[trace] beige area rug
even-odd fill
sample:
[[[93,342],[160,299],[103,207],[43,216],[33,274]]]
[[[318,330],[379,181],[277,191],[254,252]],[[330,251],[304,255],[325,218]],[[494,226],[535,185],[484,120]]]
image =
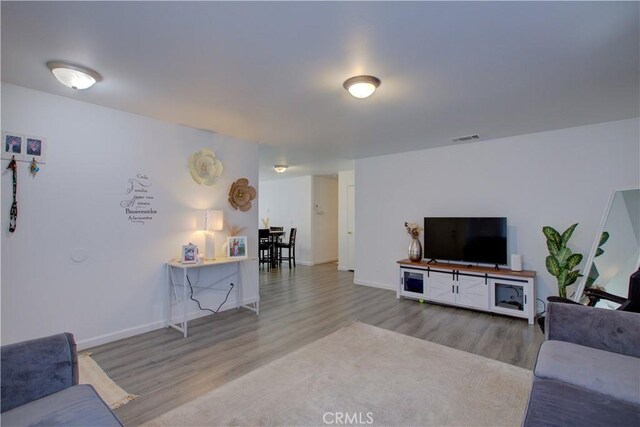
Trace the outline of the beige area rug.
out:
[[[103,400],[109,405],[111,409],[116,409],[126,404],[137,397],[137,396],[128,393],[120,387],[113,381],[109,377],[91,357],[91,353],[83,353],[78,356],[79,376],[79,384],[91,384]]]
[[[531,384],[531,371],[482,357],[360,323],[355,322],[323,338],[220,387],[149,422],[146,426],[177,426],[266,425],[308,426],[352,424],[396,426],[519,426],[522,420]]]

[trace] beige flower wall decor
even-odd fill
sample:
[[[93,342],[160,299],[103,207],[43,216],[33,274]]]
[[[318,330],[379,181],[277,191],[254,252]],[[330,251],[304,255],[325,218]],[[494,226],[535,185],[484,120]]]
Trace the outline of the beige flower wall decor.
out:
[[[254,187],[250,186],[247,178],[240,178],[232,184],[229,194],[229,202],[234,209],[245,212],[251,209],[252,205],[251,201],[256,198],[256,191]]]
[[[210,186],[216,182],[216,178],[222,174],[223,170],[223,165],[221,161],[217,159],[214,152],[208,149],[203,149],[189,156],[189,164],[190,172],[193,179],[198,184]]]

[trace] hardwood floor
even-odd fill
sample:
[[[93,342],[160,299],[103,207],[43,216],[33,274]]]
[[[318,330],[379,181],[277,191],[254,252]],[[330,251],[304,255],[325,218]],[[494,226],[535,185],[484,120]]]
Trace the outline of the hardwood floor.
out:
[[[543,336],[538,328],[527,324],[525,320],[406,300],[397,300],[394,291],[353,285],[353,273],[337,271],[335,263],[310,267],[300,266],[291,270],[287,267],[260,272],[261,316],[246,310],[231,310],[192,321],[189,325],[190,336],[184,340],[175,330],[162,329],[90,349],[94,358],[113,380],[130,393],[139,395],[138,399],[115,411],[125,425],[138,425],[326,335],[355,320],[519,366],[531,369]]]

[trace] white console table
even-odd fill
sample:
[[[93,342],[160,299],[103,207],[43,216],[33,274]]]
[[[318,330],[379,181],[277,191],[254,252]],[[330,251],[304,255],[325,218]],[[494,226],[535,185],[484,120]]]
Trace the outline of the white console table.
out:
[[[166,326],[173,328],[183,333],[183,337],[187,337],[188,333],[187,304],[189,298],[188,283],[187,277],[190,271],[195,271],[199,269],[206,269],[219,267],[223,265],[233,264],[237,265],[238,277],[238,283],[235,284],[236,304],[236,308],[244,307],[259,314],[259,294],[258,300],[250,305],[242,305],[242,292],[241,267],[246,260],[255,260],[255,258],[231,258],[219,257],[214,260],[191,264],[183,264],[179,262],[167,262],[167,269],[168,292],[166,304]],[[172,303],[174,300],[180,308],[182,320],[178,322],[173,322]],[[182,276],[181,284],[174,276],[175,272]],[[181,298],[178,297],[181,292]]]
[[[397,291],[397,298],[402,297],[490,312],[527,319],[529,324],[533,324],[535,315],[535,288],[534,283],[536,272],[532,271],[519,271],[453,264],[413,262],[406,259],[397,262],[399,266],[399,279]]]

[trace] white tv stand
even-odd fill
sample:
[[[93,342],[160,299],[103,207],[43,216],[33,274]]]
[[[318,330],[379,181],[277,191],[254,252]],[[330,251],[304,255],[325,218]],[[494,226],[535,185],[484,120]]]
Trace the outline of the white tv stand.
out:
[[[481,267],[451,264],[419,262],[412,262],[406,259],[397,262],[399,266],[399,279],[397,291],[397,298],[403,297],[507,315],[515,317],[526,318],[529,324],[533,324],[535,315],[535,271],[514,271],[489,267]]]

